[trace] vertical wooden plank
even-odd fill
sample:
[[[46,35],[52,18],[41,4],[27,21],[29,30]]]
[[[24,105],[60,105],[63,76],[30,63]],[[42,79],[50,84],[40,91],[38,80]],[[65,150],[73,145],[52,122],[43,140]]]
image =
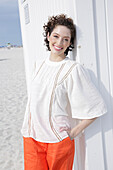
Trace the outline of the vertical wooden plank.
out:
[[[111,73],[110,60],[109,49],[109,45],[108,38],[109,40],[108,34],[109,30],[108,29],[107,22],[109,15],[108,17],[107,5],[107,1],[104,1],[100,0],[102,1],[96,1],[95,5],[96,9],[96,13],[97,15],[96,19],[98,42],[98,52],[99,74],[100,80],[99,84],[100,86],[100,90],[102,93],[105,99],[108,109],[108,114],[101,119],[102,135],[103,141],[103,145],[104,159],[105,169],[113,169],[110,167],[113,167],[112,160],[111,161],[112,156],[111,154],[113,150],[113,132],[112,134],[113,125],[112,120],[113,122],[113,112],[112,107],[113,109],[112,100],[113,100],[110,95],[111,93]],[[110,5],[112,6],[111,2]]]
[[[107,41],[107,45],[108,49],[107,47],[108,52],[109,72],[110,89],[111,98],[112,96],[113,98],[113,69],[112,65],[113,61],[113,56],[112,58],[113,54],[113,50],[112,46],[113,42],[113,24],[112,20],[113,16],[113,11],[112,9],[113,5],[113,1],[109,0],[105,0],[105,5],[106,9],[105,7],[106,13],[105,12],[106,18],[106,27]]]
[[[96,14],[94,11],[94,6],[93,1],[88,0],[86,1],[76,0],[77,21],[77,24],[79,28],[78,32],[79,32],[77,51],[78,49],[78,60],[88,68],[90,72],[92,79],[96,86],[99,88],[98,85],[99,73],[98,66],[97,47],[97,40],[95,37],[95,25],[94,18]],[[105,169],[104,162],[103,142],[102,135],[101,122],[100,117],[96,122],[89,126],[86,130],[86,136],[85,134],[86,140],[86,169],[89,170],[103,170]],[[93,73],[94,71],[94,75]]]
[[[28,65],[29,67],[29,57],[28,59],[29,55],[28,45],[27,36],[27,32],[25,24],[25,18],[24,9],[24,5],[27,3],[22,3],[20,2],[22,1],[18,0],[19,10],[20,19],[21,31],[22,37],[23,47],[24,57],[25,69],[26,75],[27,89],[28,93],[29,91],[29,78],[28,77],[30,76],[28,76],[30,72],[29,69]]]
[[[82,63],[87,60],[87,63],[86,61],[85,65],[94,69],[95,71],[96,69],[95,52],[95,46],[94,41],[95,43],[94,30],[92,8],[92,2],[87,0],[86,1],[76,0],[75,2],[76,8],[76,10],[75,8],[77,14],[76,15],[76,21],[78,29],[77,30],[77,52],[78,60]],[[93,66],[91,65],[92,63],[93,60]]]
[[[105,0],[103,5],[104,11],[103,13],[105,20],[103,23],[103,25],[99,25],[99,35],[101,35],[101,40],[100,49],[102,56],[102,58],[100,55],[101,66],[100,64],[101,75],[100,73],[101,79],[102,82],[103,80],[105,87],[101,86],[102,91],[103,89],[103,94],[105,97],[108,108],[108,113],[104,119],[102,120],[103,132],[103,136],[104,152],[106,167],[106,169],[113,169],[112,153],[113,151],[113,131],[112,133],[113,127],[113,76],[113,71],[112,64],[111,62],[113,61],[112,56],[112,48],[113,38],[113,26],[112,21],[113,13],[112,9],[113,5],[113,2],[109,0],[107,1]],[[104,46],[102,46],[103,38],[104,36],[106,39],[105,43],[106,47],[103,53],[103,50]],[[104,57],[104,61],[103,59]],[[99,11],[99,8],[98,9]],[[104,29],[101,29],[102,28]]]

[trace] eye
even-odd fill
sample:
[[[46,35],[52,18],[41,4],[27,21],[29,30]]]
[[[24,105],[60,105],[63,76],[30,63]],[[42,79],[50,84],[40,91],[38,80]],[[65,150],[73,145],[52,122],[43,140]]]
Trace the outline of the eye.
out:
[[[58,36],[56,35],[53,36],[56,38],[58,38]]]
[[[68,39],[63,39],[66,41],[68,41]]]

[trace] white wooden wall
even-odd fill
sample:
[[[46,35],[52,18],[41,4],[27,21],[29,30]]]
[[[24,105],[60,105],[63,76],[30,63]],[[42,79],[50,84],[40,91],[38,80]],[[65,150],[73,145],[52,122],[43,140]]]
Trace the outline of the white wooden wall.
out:
[[[29,75],[32,69],[35,60],[39,58],[43,58],[47,55],[46,48],[43,44],[44,44],[43,37],[43,25],[47,20],[48,16],[64,13],[73,18],[74,21],[77,26],[77,60],[88,68],[92,78],[92,80],[100,91],[108,107],[108,113],[102,117],[98,119],[86,129],[85,133],[85,137],[86,157],[85,155],[86,162],[84,170],[113,170],[113,161],[112,157],[113,151],[113,69],[112,65],[113,61],[113,46],[112,48],[113,40],[113,24],[112,20],[113,16],[113,0],[31,0],[18,0],[19,4],[20,15],[22,35],[23,42],[25,63],[27,84],[28,86],[28,93],[29,91]],[[70,54],[70,58],[72,55],[75,60],[76,51]],[[73,170],[80,170],[75,164]],[[28,7],[28,9],[24,10]]]

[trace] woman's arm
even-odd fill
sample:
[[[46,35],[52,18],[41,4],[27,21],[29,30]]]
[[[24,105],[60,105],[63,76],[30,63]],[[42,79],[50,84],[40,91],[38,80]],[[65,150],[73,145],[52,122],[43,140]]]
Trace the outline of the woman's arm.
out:
[[[95,120],[98,118],[96,116],[95,118],[89,119],[84,119],[77,125],[72,129],[70,130],[71,129],[61,128],[60,131],[67,131],[68,134],[72,141],[72,139],[74,139],[78,134],[79,136],[80,131],[81,132],[87,127]]]
[[[87,127],[95,120],[98,118],[93,118],[91,119],[86,119],[82,120],[79,124],[69,131],[67,131],[69,136],[71,139],[71,140],[74,139],[78,134],[79,136],[80,131],[81,132]]]

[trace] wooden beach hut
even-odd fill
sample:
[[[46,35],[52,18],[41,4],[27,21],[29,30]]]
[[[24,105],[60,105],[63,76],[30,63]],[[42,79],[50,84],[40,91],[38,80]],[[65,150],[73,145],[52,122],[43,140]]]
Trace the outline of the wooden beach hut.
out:
[[[43,25],[47,20],[48,16],[64,13],[73,18],[74,21],[77,27],[77,33],[76,50],[72,53],[69,54],[71,58],[75,59],[87,67],[89,70],[92,80],[101,93],[107,105],[108,109],[108,113],[105,115],[99,118],[85,130],[85,135],[76,141],[77,150],[76,148],[76,155],[73,167],[73,170],[113,170],[113,162],[112,158],[113,150],[113,69],[112,65],[113,61],[113,50],[112,46],[113,42],[113,24],[112,20],[113,16],[113,9],[112,11],[113,4],[112,0],[73,0],[18,0],[20,16],[22,36],[23,43],[25,64],[26,76],[28,91],[29,93],[29,74],[30,74],[35,60],[39,58],[43,58],[46,54],[46,48],[45,48],[42,34],[43,32]]]

